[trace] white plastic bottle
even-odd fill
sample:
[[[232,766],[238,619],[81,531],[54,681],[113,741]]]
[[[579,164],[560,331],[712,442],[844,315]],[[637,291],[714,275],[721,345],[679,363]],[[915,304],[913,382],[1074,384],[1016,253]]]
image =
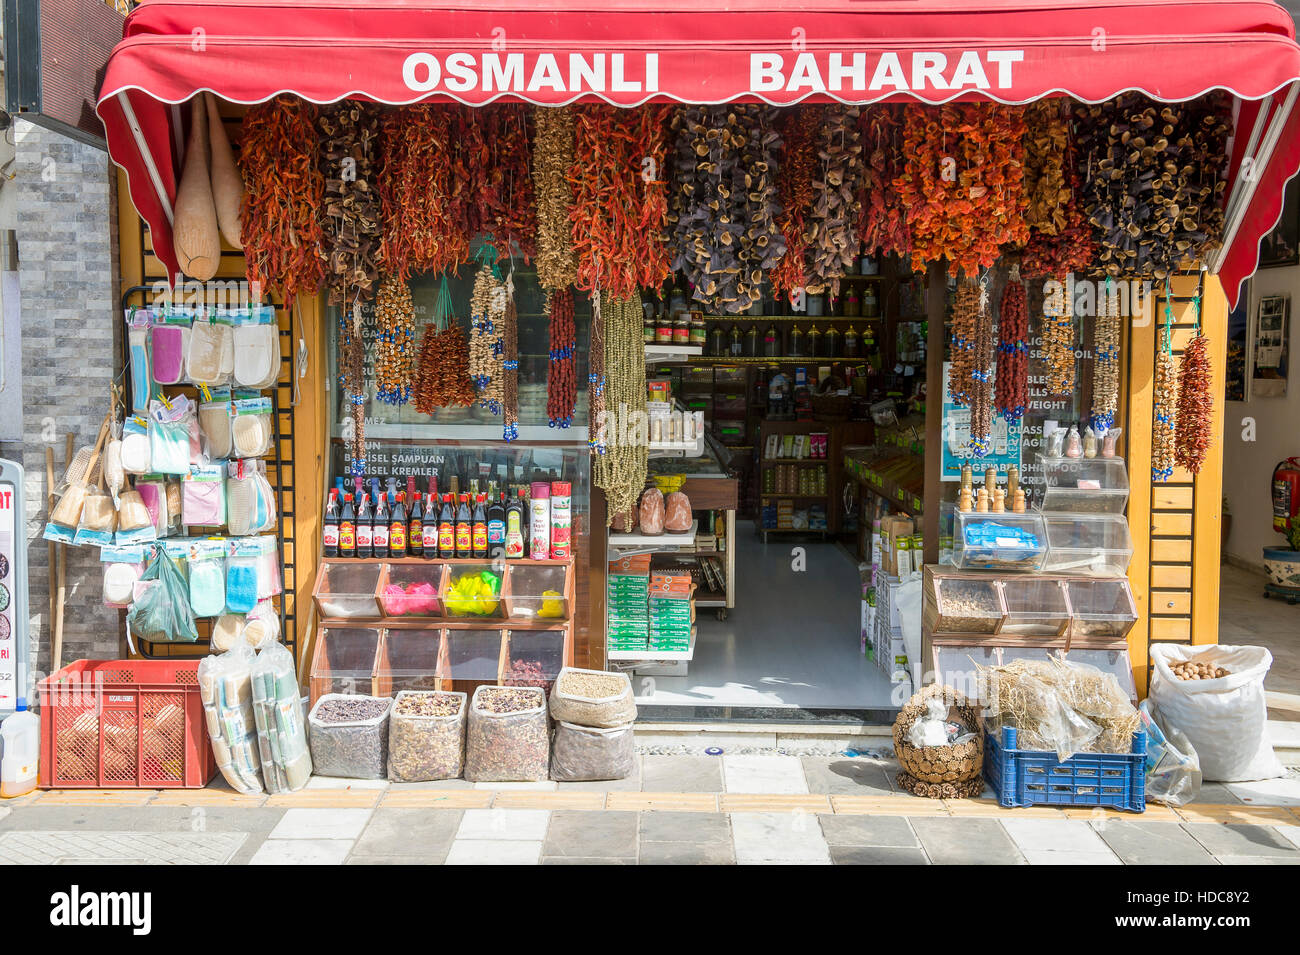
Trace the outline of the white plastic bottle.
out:
[[[39,718],[27,710],[25,698],[18,698],[15,712],[0,722],[0,797],[9,798],[21,796],[34,790],[37,786],[39,749]]]

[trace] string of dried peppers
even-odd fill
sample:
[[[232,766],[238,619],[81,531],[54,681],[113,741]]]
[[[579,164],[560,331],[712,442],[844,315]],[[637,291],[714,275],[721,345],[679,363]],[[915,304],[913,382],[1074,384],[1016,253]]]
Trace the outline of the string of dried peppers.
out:
[[[1152,445],[1152,482],[1165,482],[1172,475],[1176,452],[1175,448],[1177,421],[1178,373],[1176,362],[1172,353],[1171,336],[1172,311],[1166,304],[1166,319],[1161,326],[1156,361],[1153,402],[1154,406]]]
[[[469,258],[469,236],[458,230],[452,220],[452,145],[450,138],[452,108],[422,103],[390,109],[383,115],[381,153],[377,182],[381,201],[383,234],[379,257],[386,272],[408,279],[414,273],[438,272],[455,267]]]
[[[593,462],[592,482],[605,491],[609,520],[616,514],[625,513],[634,506],[646,483],[648,451],[646,407],[647,397],[642,329],[643,314],[639,294],[620,299],[606,293],[602,295],[602,312],[605,319],[604,364],[609,373],[606,401],[617,417],[617,427],[606,430],[606,451]]]
[[[630,111],[602,104],[575,106],[575,159],[568,176],[574,187],[574,200],[570,215],[574,250],[578,261],[577,287],[588,292],[600,288],[618,298],[628,298],[642,287],[659,288],[672,272],[664,240],[664,225],[667,209],[664,176],[667,150],[665,121],[671,106],[649,105]]]
[[[1003,245],[1024,243],[1028,233],[1023,213],[1023,143],[1025,123],[1022,109],[999,103],[948,103],[941,106],[913,105],[904,106],[903,169],[894,182],[911,234],[912,271],[924,272],[926,263],[946,257],[951,265],[972,276],[995,263]]]
[[[862,112],[862,137],[865,172],[863,179],[863,195],[858,227],[863,255],[882,256],[894,254],[904,258],[910,253],[911,239],[904,207],[895,192],[894,181],[901,173],[902,105],[883,104],[866,108]]]
[[[813,200],[813,184],[816,165],[816,139],[822,120],[820,106],[801,105],[781,111],[778,124],[785,151],[777,174],[777,188],[780,211],[777,218],[777,225],[784,240],[785,251],[769,276],[774,293],[789,297],[795,290],[804,288],[807,278],[808,242],[806,232],[808,218]]]
[[[951,364],[949,379],[949,395],[957,405],[971,405],[975,395],[976,339],[978,334],[981,290],[979,282],[973,277],[965,276],[958,280],[953,311],[950,346]]]
[[[576,400],[576,328],[574,312],[574,299],[572,289],[566,286],[552,292],[549,304],[549,359],[547,383],[547,412],[551,427],[568,428],[572,424]]]
[[[321,250],[324,236],[319,216],[325,200],[325,179],[317,162],[316,107],[293,96],[283,95],[251,108],[243,119],[239,160],[245,190],[241,211],[241,228],[248,283],[265,291],[278,290],[289,308],[299,295],[315,293],[324,278],[325,270]]]
[[[1197,318],[1195,335],[1185,348],[1181,357],[1178,374],[1177,421],[1175,448],[1175,462],[1195,475],[1200,472],[1212,440],[1213,418],[1212,370],[1208,349],[1209,341],[1199,326],[1199,296],[1193,303]]]
[[[491,235],[499,260],[506,258],[517,248],[527,262],[535,254],[537,218],[531,167],[531,144],[530,129],[533,107],[518,103],[496,103],[478,110],[483,126],[483,134],[489,149],[489,158],[482,192],[479,199],[484,209],[484,229]]]
[[[573,187],[567,178],[574,159],[574,113],[570,107],[555,108],[537,108],[534,115],[535,128],[531,170],[535,195],[537,219],[536,265],[538,281],[543,289],[556,290],[568,287],[576,281],[577,261],[574,251],[569,216],[574,200]]]
[[[518,438],[518,321],[515,298],[514,274],[512,269],[505,282],[506,304],[504,315],[502,372],[503,376],[503,439],[508,442]]]
[[[422,414],[432,414],[440,407],[469,407],[477,397],[469,371],[469,347],[462,327],[456,319],[447,278],[444,273],[435,301],[432,320],[425,328],[422,336],[414,386],[414,406]]]
[[[999,309],[998,336],[995,382],[995,410],[1008,422],[1014,424],[1020,421],[1027,407],[1028,351],[1028,319],[1027,296],[1017,268],[1013,267],[1004,290]]]

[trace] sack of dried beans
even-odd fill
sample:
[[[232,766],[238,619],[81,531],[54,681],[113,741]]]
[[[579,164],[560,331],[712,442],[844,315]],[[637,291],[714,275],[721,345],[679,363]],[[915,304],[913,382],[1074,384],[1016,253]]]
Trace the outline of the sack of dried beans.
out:
[[[569,782],[623,779],[633,775],[637,763],[632,724],[609,728],[588,727],[561,721],[556,727],[554,736],[551,775],[552,780]]]
[[[460,776],[464,766],[466,725],[466,694],[462,692],[420,691],[402,691],[395,698],[389,729],[388,779],[395,782],[410,782],[452,779]]]
[[[635,721],[637,713],[631,681],[626,674],[566,667],[562,669],[551,692],[550,700],[551,714],[554,719],[588,727],[607,728],[627,725]]]
[[[358,695],[326,694],[318,699],[309,716],[311,756],[315,775],[362,779],[382,779],[386,777],[388,749],[388,725],[392,699]]]
[[[473,782],[540,781],[548,778],[550,750],[546,696],[542,689],[534,687],[506,687],[482,685],[473,694],[469,715],[464,778]]]

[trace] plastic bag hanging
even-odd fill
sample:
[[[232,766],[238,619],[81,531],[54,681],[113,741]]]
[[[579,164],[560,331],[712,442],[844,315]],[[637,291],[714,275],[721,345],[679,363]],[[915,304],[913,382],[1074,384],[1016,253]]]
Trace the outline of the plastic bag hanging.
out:
[[[127,615],[128,629],[138,638],[149,643],[168,642],[194,643],[198,638],[194,615],[190,606],[189,587],[184,573],[162,546],[158,546],[139,582],[144,585]]]

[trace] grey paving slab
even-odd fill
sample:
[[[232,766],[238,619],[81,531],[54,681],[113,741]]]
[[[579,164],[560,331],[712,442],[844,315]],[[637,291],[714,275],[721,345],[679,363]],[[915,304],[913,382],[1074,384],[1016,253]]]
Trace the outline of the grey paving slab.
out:
[[[21,832],[11,831],[0,834],[0,864],[140,864],[159,865],[222,864],[228,861],[247,837],[243,832],[167,832],[30,830]]]
[[[930,865],[930,860],[921,848],[910,848],[867,846],[842,846],[831,845],[830,850],[832,863],[838,865]]]
[[[1094,827],[1110,849],[1117,854],[1124,863],[1132,865],[1215,865],[1214,857],[1178,823],[1121,821],[1108,821],[1102,826]]]
[[[859,794],[864,795],[889,794],[893,791],[884,768],[877,762],[861,758],[837,757],[803,757],[802,761],[809,792],[817,794]]]
[[[1218,857],[1218,861],[1224,865],[1300,865],[1300,855],[1291,857],[1273,856],[1239,856],[1227,855]]]
[[[642,759],[642,790],[648,792],[693,792],[716,793],[723,791],[723,771],[721,758],[706,756],[679,756],[645,755]]]
[[[641,757],[638,756],[635,770],[629,777],[619,780],[607,780],[572,782],[557,782],[557,791],[564,792],[629,792],[642,791],[642,778],[640,764]]]
[[[1236,794],[1229,790],[1226,784],[1218,783],[1203,783],[1203,784],[1192,804],[1240,804],[1241,801]]]
[[[403,856],[358,855],[354,853],[347,858],[346,865],[365,865],[386,866],[436,864],[417,857]]]
[[[1023,864],[1024,860],[1009,836],[996,819],[974,818],[914,817],[909,820],[929,858],[936,864],[948,865],[1009,864]]]
[[[383,808],[375,810],[369,822],[354,845],[353,854],[360,856],[391,856],[439,864],[444,862],[460,826],[463,814],[460,810]]]
[[[638,813],[617,811],[597,812],[561,810],[552,812],[550,823],[543,846],[543,857],[574,857],[635,858],[637,853]]]
[[[734,849],[730,843],[698,844],[686,842],[650,842],[642,841],[638,858],[639,865],[734,865],[736,861]]]
[[[652,842],[679,842],[702,846],[731,845],[731,830],[728,815],[724,813],[645,811],[640,814],[639,829],[641,845]]]
[[[156,832],[179,831],[270,831],[282,818],[286,810],[282,808],[247,807],[124,807],[102,806],[32,806],[15,810],[9,817],[0,820],[0,831],[13,831],[42,829],[126,830]]]
[[[920,844],[906,817],[893,816],[846,815],[820,814],[819,818],[828,846],[846,846],[919,848]]]
[[[453,779],[402,783],[394,782],[389,783],[387,789],[392,792],[419,791],[465,790],[474,788],[474,784],[462,778]]]
[[[543,856],[540,863],[546,865],[632,865],[636,863],[635,858],[584,857],[572,856]]]
[[[1275,856],[1300,858],[1300,851],[1288,840],[1268,826],[1233,824],[1226,825],[1215,823],[1184,823],[1183,828],[1216,857],[1235,856]]]

